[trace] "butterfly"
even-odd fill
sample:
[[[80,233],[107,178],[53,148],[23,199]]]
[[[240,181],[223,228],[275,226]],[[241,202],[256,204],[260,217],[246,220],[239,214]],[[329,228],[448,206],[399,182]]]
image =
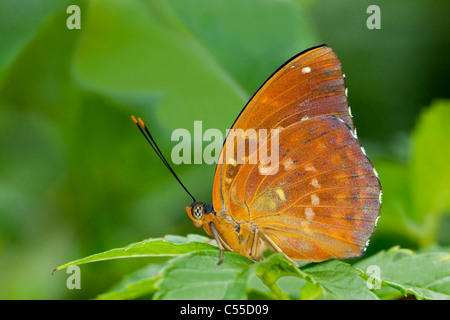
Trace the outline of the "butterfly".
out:
[[[375,229],[380,212],[382,191],[377,172],[357,137],[348,101],[344,75],[339,59],[331,48],[325,44],[303,51],[289,60],[270,76],[247,103],[235,121],[224,142],[214,176],[212,195],[212,204],[196,201],[169,166],[141,119],[133,120],[169,169],[193,200],[192,204],[185,209],[196,227],[203,228],[217,243],[220,253],[218,264],[222,263],[224,250],[235,252],[256,261],[261,260],[266,249],[281,253],[296,266],[295,260],[318,262],[333,259],[357,257],[363,254]],[[260,141],[259,148],[273,146],[278,156],[277,166],[268,166],[267,156],[257,157],[257,149],[240,155],[236,147],[240,139],[244,146],[259,139],[259,135],[241,134],[253,130],[264,130],[272,130]]]

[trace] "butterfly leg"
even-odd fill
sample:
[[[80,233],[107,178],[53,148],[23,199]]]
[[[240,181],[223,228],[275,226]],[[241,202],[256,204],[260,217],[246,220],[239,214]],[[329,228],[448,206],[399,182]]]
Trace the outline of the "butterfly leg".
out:
[[[216,241],[219,249],[220,251],[220,258],[217,263],[217,265],[220,265],[223,261],[223,253],[225,249],[229,251],[233,251],[224,241],[220,236],[215,228],[214,224],[211,221],[210,226],[211,230]]]
[[[255,229],[253,236],[253,241],[251,250],[250,255],[253,260],[258,260],[260,259],[257,257],[262,257],[262,252],[264,249],[265,248],[261,248],[261,244],[260,240],[261,240],[258,233],[261,231],[259,229]]]
[[[276,252],[281,252],[285,257],[285,258],[297,267],[299,267],[297,263],[284,253],[275,242],[262,231],[260,229],[256,229],[255,234],[257,230],[259,234],[261,234],[263,240],[265,240],[268,245]]]

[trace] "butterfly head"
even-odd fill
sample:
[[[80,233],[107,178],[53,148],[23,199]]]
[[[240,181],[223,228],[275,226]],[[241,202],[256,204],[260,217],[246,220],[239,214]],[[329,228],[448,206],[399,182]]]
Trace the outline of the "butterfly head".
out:
[[[214,211],[211,204],[206,205],[204,202],[193,202],[190,207],[186,207],[187,212],[194,224],[194,226],[199,228],[203,226],[203,224],[205,221],[205,215],[212,213],[214,213]]]

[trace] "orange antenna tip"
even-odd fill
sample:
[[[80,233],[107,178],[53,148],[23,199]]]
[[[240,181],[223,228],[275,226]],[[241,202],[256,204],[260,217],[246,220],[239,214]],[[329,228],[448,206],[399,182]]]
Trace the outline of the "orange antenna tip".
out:
[[[138,118],[139,123],[143,126],[141,127],[145,127],[145,125],[141,118]]]
[[[131,117],[134,123],[137,124],[138,121],[136,119],[133,115]]]

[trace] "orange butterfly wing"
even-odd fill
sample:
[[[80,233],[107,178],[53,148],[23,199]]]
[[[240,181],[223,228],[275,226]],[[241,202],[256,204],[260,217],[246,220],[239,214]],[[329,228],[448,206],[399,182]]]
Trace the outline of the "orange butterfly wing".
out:
[[[369,239],[374,231],[381,204],[381,186],[373,166],[361,147],[357,139],[347,100],[345,83],[340,62],[334,52],[324,45],[309,50],[291,59],[268,79],[247,104],[235,122],[224,144],[216,170],[213,189],[213,207],[218,216],[215,228],[232,250],[253,258],[254,234],[257,229],[262,235],[258,241],[274,243],[284,254],[293,259],[316,261],[357,256],[363,252]],[[250,148],[243,158],[237,151],[236,144],[242,133],[267,129],[269,134],[264,146],[269,150],[278,141],[279,166],[267,168],[266,158]],[[249,146],[255,136],[248,135],[243,141]],[[233,223],[248,227],[230,229]],[[271,134],[269,129],[279,129],[278,133]]]

